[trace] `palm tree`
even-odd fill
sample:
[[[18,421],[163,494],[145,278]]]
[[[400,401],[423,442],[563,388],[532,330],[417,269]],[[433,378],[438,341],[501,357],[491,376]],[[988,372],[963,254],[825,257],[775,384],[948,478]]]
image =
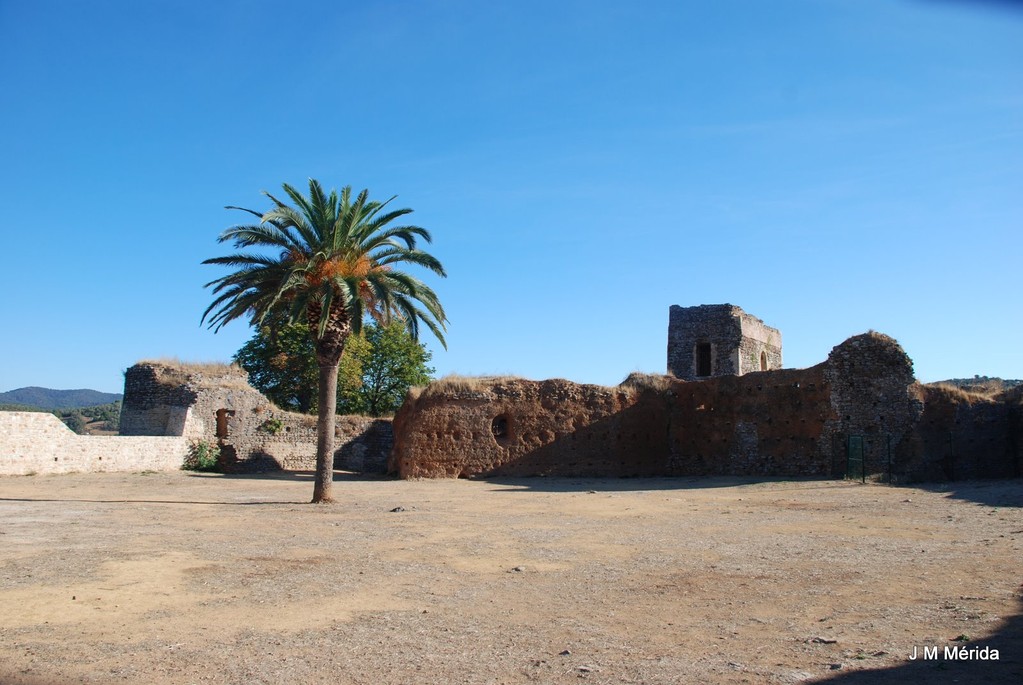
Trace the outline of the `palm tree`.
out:
[[[287,183],[282,186],[293,207],[264,191],[275,206],[266,213],[230,206],[258,217],[260,223],[229,228],[219,236],[219,243],[232,241],[236,249],[264,248],[261,253],[242,252],[206,260],[202,263],[233,267],[233,272],[206,284],[216,296],[201,319],[215,332],[234,319],[248,318],[255,327],[271,316],[290,322],[307,323],[315,347],[318,369],[317,465],[312,502],[331,502],[338,367],[349,335],[359,332],[367,316],[383,323],[400,320],[417,340],[422,321],[446,348],[442,331],[448,321],[435,292],[416,278],[393,267],[403,262],[425,268],[443,277],[445,272],[438,259],[415,247],[418,239],[431,242],[429,231],[415,225],[388,226],[413,210],[387,208],[393,197],[384,202],[369,200],[366,189],[353,198],[350,186],[326,195],[318,182],[310,178],[308,198]]]

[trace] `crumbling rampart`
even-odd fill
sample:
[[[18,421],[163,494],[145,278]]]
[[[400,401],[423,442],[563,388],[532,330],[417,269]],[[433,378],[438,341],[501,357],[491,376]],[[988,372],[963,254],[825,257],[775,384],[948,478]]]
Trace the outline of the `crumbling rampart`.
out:
[[[979,478],[1007,478],[1020,476],[1023,465],[1023,420],[1023,386],[994,395],[984,396],[945,386],[919,386],[923,412],[906,449],[907,469],[921,480],[955,480]]]
[[[868,473],[889,473],[898,481],[940,477],[941,453],[934,450],[932,432],[955,428],[969,415],[973,433],[959,432],[961,441],[983,441],[997,456],[963,463],[963,475],[1019,473],[1018,416],[1010,406],[957,408],[952,416],[935,404],[928,413],[928,399],[933,393],[914,382],[911,360],[893,339],[874,332],[851,338],[834,349],[825,362],[809,369],[768,371],[687,381],[667,376],[634,376],[616,388],[576,384],[561,380],[481,379],[436,382],[408,399],[395,418],[395,443],[388,469],[402,477],[549,476],[680,476],[735,475],[840,477],[846,473],[851,440],[862,447]]]
[[[312,470],[315,466],[316,442],[316,417],[281,410],[248,384],[246,372],[238,367],[219,364],[195,364],[140,362],[127,370],[120,422],[120,435],[180,435],[192,441],[215,443],[220,447],[222,469],[229,472],[248,472],[278,470]],[[338,416],[336,428],[335,468],[383,473],[392,442],[390,420],[360,416]]]

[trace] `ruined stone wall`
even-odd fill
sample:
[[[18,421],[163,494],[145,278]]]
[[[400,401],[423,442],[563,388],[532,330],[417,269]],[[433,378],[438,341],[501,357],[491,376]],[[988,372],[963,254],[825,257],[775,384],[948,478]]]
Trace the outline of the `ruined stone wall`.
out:
[[[1023,476],[1023,386],[1019,386],[1011,390],[1006,391],[1001,398],[1009,407],[1009,455],[1014,465],[1013,469],[1016,477]]]
[[[668,373],[685,380],[697,379],[696,356],[693,349],[696,344],[705,342],[711,344],[711,375],[734,374],[739,373],[737,352],[741,336],[741,325],[738,318],[741,309],[732,305],[705,305],[684,308],[676,305],[669,307],[668,349],[667,354]]]
[[[688,381],[667,377],[634,378],[615,388],[580,385],[561,380],[543,381],[506,380],[432,384],[417,397],[410,397],[395,418],[395,443],[388,469],[403,477],[448,477],[552,475],[568,476],[733,475],[842,477],[846,472],[846,452],[850,435],[866,443],[866,473],[886,476],[890,467],[897,480],[1002,476],[1019,472],[1019,402],[944,406],[915,383],[911,361],[894,339],[870,332],[850,339],[833,349],[827,361],[810,369],[769,371]],[[958,426],[958,472],[940,471],[940,434]]]
[[[628,389],[576,384],[561,380],[535,382],[515,379],[482,384],[478,387],[445,387],[444,382],[430,386],[417,397],[409,396],[395,419],[395,446],[388,469],[406,478],[435,477],[566,475],[653,475],[663,472],[663,455],[654,450],[635,451],[636,445],[663,443],[663,426],[643,415],[647,405],[638,402],[638,394]]]
[[[1020,463],[1019,440],[1023,426],[1019,425],[1019,391],[1006,393],[997,397],[980,397],[942,386],[917,386],[917,392],[923,405],[922,415],[899,455],[896,472],[897,480],[912,481],[923,480],[927,481],[1020,477]]]
[[[152,364],[138,364],[125,371],[125,385],[119,424],[119,435],[126,436],[184,435],[187,410],[196,400],[196,391],[181,382],[171,382],[158,376],[167,366]]]
[[[188,441],[182,437],[121,437],[77,435],[69,429],[53,414],[41,412],[16,412],[0,411],[0,475],[56,474],[74,472],[163,471],[180,469],[188,450]]]
[[[867,473],[886,473],[890,454],[893,471],[899,471],[912,452],[902,448],[918,424],[923,411],[923,403],[918,393],[911,360],[895,340],[883,334],[869,332],[851,338],[833,349],[825,366],[825,375],[832,388],[831,401],[835,417],[826,427],[826,439],[831,440],[837,457],[844,460],[849,436],[857,436],[863,439]]]
[[[767,325],[757,317],[741,312],[739,319],[741,333],[739,348],[738,374],[767,370],[777,370],[783,368],[781,331]]]
[[[762,362],[768,371],[782,368],[782,352],[781,333],[733,304],[703,305],[685,308],[674,305],[669,308],[667,367],[668,374],[686,380],[704,379],[708,376],[737,375],[761,370]],[[711,351],[711,366],[709,374],[699,375],[696,347],[702,343],[709,344]]]
[[[316,441],[316,417],[281,410],[248,384],[245,372],[237,366],[166,364],[143,362],[127,370],[121,416],[121,434],[183,435],[192,441],[201,440],[218,444],[221,451],[221,469],[230,472],[253,472],[277,470],[308,470],[315,467]],[[390,423],[385,419],[338,416],[335,436],[335,468],[371,472],[384,472],[391,445]]]
[[[407,401],[395,420],[395,445],[389,469],[403,477],[502,476],[556,475],[561,476],[750,475],[831,475],[830,444],[821,439],[826,422],[832,418],[822,367],[807,370],[760,373],[687,382],[667,377],[643,379],[614,388],[573,384],[566,381],[504,381],[472,390],[435,388]]]
[[[834,418],[830,403],[830,387],[825,377],[823,364],[809,369],[751,373],[746,375],[713,378],[698,382],[680,383],[674,387],[667,427],[669,456],[668,473],[674,475],[830,476],[833,471],[831,446],[826,436],[826,425]]]

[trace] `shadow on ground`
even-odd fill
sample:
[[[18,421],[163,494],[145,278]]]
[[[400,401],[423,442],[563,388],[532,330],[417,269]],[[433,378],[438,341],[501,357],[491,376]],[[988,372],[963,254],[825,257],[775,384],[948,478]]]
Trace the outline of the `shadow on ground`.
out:
[[[493,492],[624,492],[648,490],[663,491],[753,486],[765,483],[781,483],[789,485],[791,490],[801,490],[831,487],[836,479],[808,478],[729,477],[643,477],[627,478],[535,477],[490,477],[478,479],[495,486]],[[1023,479],[998,479],[935,483],[919,483],[889,486],[885,484],[868,482],[862,487],[888,487],[945,494],[949,497],[993,507],[1023,507]]]
[[[938,645],[938,658],[924,660],[922,651],[923,645],[918,646],[918,659],[908,660],[901,665],[884,669],[840,672],[811,681],[833,685],[878,685],[890,683],[924,683],[938,685],[955,684],[1013,684],[1023,682],[1023,614],[1019,613],[1007,618],[1000,629],[989,638],[970,642],[946,642],[948,648],[975,650],[998,650],[998,660],[974,658],[967,660],[945,658],[945,645]],[[1023,586],[1018,601],[1023,609]]]
[[[315,471],[290,471],[278,470],[254,473],[224,474],[198,473],[190,473],[190,477],[201,478],[218,478],[230,480],[262,480],[304,482],[313,483]],[[333,479],[334,483],[345,482],[386,481],[395,480],[395,478],[379,473],[365,473],[334,470]]]
[[[186,504],[220,506],[255,506],[305,504],[310,502],[309,498],[286,500],[231,501],[217,500],[204,501],[172,499],[146,499],[138,498],[126,499],[116,498],[100,499],[29,497],[0,497],[0,502],[60,502],[105,503],[172,504]],[[250,474],[189,473],[188,477],[208,480],[255,481],[280,481],[313,484],[314,473],[310,471],[277,471],[268,473]],[[388,480],[385,477],[373,474],[367,475],[349,472],[335,472],[333,479],[335,483],[354,482],[363,482],[369,480]]]
[[[939,483],[917,483],[907,487],[938,493],[944,493],[951,498],[974,502],[980,504],[993,507],[1023,507],[1023,479],[958,481]]]
[[[529,492],[562,492],[566,493],[615,492],[689,490],[753,486],[764,483],[785,483],[791,485],[791,489],[796,490],[831,487],[834,479],[795,479],[791,478],[741,477],[635,477],[623,478],[543,477],[490,477],[478,479],[495,486],[490,491],[504,493]]]

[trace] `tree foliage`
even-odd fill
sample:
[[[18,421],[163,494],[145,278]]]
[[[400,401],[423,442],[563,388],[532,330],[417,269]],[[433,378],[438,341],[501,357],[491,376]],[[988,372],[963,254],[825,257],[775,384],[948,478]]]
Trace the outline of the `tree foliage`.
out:
[[[79,434],[87,434],[96,429],[112,432],[116,432],[119,427],[119,418],[121,407],[121,400],[107,404],[69,409],[59,409],[50,411],[55,415],[73,431]]]
[[[352,414],[387,415],[396,411],[410,387],[427,383],[433,370],[428,364],[433,355],[421,344],[414,339],[402,325],[383,326],[375,323],[363,328],[361,335],[352,335],[347,342],[338,375],[337,414]],[[312,342],[306,324],[285,324],[278,327],[263,326],[243,345],[233,359],[249,373],[250,383],[282,408],[305,413],[317,412],[317,385],[318,367]]]
[[[435,369],[427,365],[433,356],[424,346],[412,338],[404,328],[395,325],[385,326],[376,325],[365,330],[365,339],[370,349],[362,364],[362,382],[358,390],[360,412],[375,416],[393,414],[401,405],[410,387],[426,385]]]

